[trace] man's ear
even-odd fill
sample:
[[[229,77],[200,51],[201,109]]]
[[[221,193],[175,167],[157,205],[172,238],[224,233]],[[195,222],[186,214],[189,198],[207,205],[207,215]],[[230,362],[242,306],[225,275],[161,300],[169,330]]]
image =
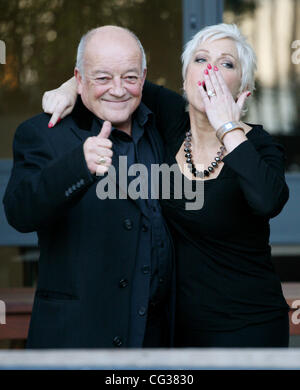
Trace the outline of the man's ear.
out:
[[[79,68],[75,68],[74,73],[75,78],[77,82],[77,93],[80,94],[82,93],[82,88],[83,88],[82,84],[83,82],[82,77],[78,69]]]
[[[144,69],[142,77],[142,88],[144,84],[144,83],[146,79],[147,71],[147,69]]]

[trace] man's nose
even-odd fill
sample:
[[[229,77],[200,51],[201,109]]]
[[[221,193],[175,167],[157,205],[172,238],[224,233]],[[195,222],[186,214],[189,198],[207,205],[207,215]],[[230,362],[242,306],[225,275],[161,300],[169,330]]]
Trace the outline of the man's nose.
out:
[[[117,79],[112,80],[112,84],[110,89],[110,93],[115,96],[120,97],[124,96],[126,93],[126,91],[123,85],[123,81],[121,78],[117,78]]]

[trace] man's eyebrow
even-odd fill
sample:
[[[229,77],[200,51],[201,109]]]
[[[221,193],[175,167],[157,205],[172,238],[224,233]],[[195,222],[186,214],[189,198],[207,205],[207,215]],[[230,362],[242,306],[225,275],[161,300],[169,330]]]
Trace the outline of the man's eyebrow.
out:
[[[140,70],[136,68],[131,68],[133,69],[130,69],[125,72],[124,73],[124,74],[132,72],[139,73],[140,73]]]
[[[93,71],[92,70],[91,75],[94,76],[99,74],[112,75],[111,71],[98,69]],[[136,68],[132,68],[127,70],[122,74],[135,73],[140,74],[140,70]]]
[[[110,74],[110,72],[105,70],[97,69],[99,70],[95,70],[91,72],[92,74],[93,75],[101,73],[104,74]]]

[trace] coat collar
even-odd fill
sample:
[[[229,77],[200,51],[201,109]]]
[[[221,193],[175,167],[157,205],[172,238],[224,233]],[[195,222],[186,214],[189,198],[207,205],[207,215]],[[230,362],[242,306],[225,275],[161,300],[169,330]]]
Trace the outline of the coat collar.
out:
[[[80,135],[87,135],[87,137],[92,135],[96,135],[99,133],[99,129],[98,124],[103,125],[103,120],[97,117],[83,104],[82,100],[80,95],[78,95],[74,108],[71,114],[78,128],[82,130],[88,131],[94,133],[88,135],[84,133]],[[139,125],[143,127],[152,116],[153,118],[153,113],[141,102],[139,106],[136,110],[133,115],[134,119],[139,123]]]

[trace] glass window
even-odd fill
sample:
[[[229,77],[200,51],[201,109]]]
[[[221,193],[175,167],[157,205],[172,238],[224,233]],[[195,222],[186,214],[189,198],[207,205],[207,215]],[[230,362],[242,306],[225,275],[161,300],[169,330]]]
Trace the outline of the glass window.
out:
[[[144,46],[148,62],[148,79],[178,91],[181,86],[180,68],[180,55],[182,44],[182,23],[181,0],[87,0],[83,2],[66,0],[11,0],[0,2],[0,40],[4,42],[6,47],[6,64],[0,64],[0,96],[1,104],[0,109],[1,129],[0,158],[12,158],[12,143],[13,135],[18,124],[41,111],[41,99],[44,91],[55,88],[73,75],[77,46],[82,35],[90,29],[99,26],[109,24],[118,25],[131,29],[139,38]]]
[[[140,39],[145,49],[148,65],[148,79],[180,92],[181,82],[181,70],[180,55],[182,44],[182,0],[86,0],[82,2],[78,0],[12,0],[0,2],[0,120],[1,126],[0,159],[12,159],[12,141],[17,126],[26,119],[41,112],[41,100],[44,92],[58,86],[73,75],[77,48],[81,36],[92,28],[107,24],[123,26],[133,31]],[[37,272],[38,248],[15,246],[0,246],[0,289],[30,288],[35,287]],[[5,348],[9,345],[0,340],[0,348]],[[5,175],[2,161],[2,172],[0,167],[0,175]],[[0,221],[0,230],[1,235],[1,225],[6,221]],[[5,177],[0,184],[4,186]]]
[[[300,0],[224,0],[224,12],[223,19],[225,23],[236,23],[243,33],[247,36],[257,55],[257,68],[256,89],[254,93],[254,97],[249,105],[249,110],[246,120],[251,123],[260,123],[285,146],[287,154],[287,172],[300,171],[300,93],[299,89],[300,69],[300,26],[298,22],[300,17]]]

